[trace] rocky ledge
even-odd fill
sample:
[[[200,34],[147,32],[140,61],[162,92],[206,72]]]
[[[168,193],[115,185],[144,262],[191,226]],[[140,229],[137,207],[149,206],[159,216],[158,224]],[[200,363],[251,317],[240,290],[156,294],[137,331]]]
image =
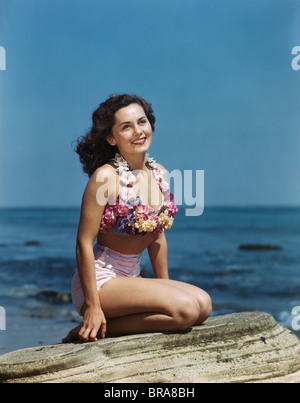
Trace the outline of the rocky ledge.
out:
[[[44,382],[67,383],[109,383],[118,382],[122,383],[199,382],[227,383],[232,382],[267,382],[300,383],[300,341],[294,334],[277,323],[272,316],[264,313],[254,313],[247,312],[210,318],[205,324],[180,333],[156,333],[105,339],[95,343],[80,344],[80,343],[52,345],[15,351],[0,357],[0,379],[2,383],[40,383]]]

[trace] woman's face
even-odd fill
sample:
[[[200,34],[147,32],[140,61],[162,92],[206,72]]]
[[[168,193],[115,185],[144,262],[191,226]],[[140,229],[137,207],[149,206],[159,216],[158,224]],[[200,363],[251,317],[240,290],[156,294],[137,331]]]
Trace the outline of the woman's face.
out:
[[[112,135],[106,140],[112,145],[117,145],[120,152],[123,155],[135,153],[145,153],[150,147],[152,140],[152,128],[143,108],[138,104],[134,103],[117,111],[115,115],[115,124],[112,130]]]

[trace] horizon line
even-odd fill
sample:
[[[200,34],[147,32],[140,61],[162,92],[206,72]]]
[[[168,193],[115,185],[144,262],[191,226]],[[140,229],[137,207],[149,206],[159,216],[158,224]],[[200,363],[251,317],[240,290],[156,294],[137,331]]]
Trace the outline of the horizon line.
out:
[[[300,208],[300,204],[291,203],[289,204],[270,204],[264,203],[266,204],[211,204],[204,206],[204,210],[214,208]],[[26,209],[30,210],[37,209],[41,210],[44,209],[80,209],[82,205],[24,205],[24,206],[21,205],[17,206],[0,206],[0,210],[19,210]],[[182,204],[184,205],[178,205],[179,210],[189,207],[193,207],[193,206]]]

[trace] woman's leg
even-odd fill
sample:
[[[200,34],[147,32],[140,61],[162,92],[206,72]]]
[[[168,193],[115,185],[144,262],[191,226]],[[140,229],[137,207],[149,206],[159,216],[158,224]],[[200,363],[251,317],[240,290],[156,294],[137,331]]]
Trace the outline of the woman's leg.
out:
[[[161,331],[166,331],[183,330],[195,324],[199,318],[200,312],[199,304],[196,298],[192,295],[181,289],[162,282],[148,279],[138,279],[118,277],[111,280],[104,285],[99,292],[100,303],[107,320],[107,335],[112,336]]]
[[[200,313],[198,318],[195,324],[201,324],[211,315],[212,309],[212,303],[211,298],[208,293],[196,286],[186,283],[180,281],[164,279],[153,279],[154,281],[163,283],[164,284],[175,287],[182,290],[195,297],[199,304],[200,309]]]
[[[183,330],[197,323],[200,313],[200,308],[198,300],[192,295],[184,290],[164,282],[150,279],[118,277],[112,279],[103,285],[99,292],[100,304],[107,321],[107,336],[116,336],[150,332]],[[70,342],[78,337],[81,325],[71,331],[63,341]],[[83,314],[86,307],[83,307]]]

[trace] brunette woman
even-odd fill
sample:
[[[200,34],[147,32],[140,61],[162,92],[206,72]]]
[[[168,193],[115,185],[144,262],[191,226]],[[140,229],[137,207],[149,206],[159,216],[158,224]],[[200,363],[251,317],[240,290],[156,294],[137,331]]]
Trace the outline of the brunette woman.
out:
[[[165,169],[146,154],[150,147],[155,126],[155,119],[151,105],[141,97],[126,95],[114,95],[99,106],[93,115],[93,126],[89,133],[77,142],[77,151],[84,169],[90,178],[83,196],[80,221],[78,230],[76,255],[77,259],[77,271],[73,279],[72,288],[73,303],[77,311],[83,318],[82,324],[71,332],[63,341],[69,342],[77,338],[84,342],[95,341],[100,337],[125,335],[138,333],[183,330],[195,325],[203,323],[211,313],[211,299],[205,291],[193,285],[169,279],[165,231],[171,228],[177,209],[165,178]],[[140,261],[142,253],[147,248],[155,277],[155,279],[140,278]]]

